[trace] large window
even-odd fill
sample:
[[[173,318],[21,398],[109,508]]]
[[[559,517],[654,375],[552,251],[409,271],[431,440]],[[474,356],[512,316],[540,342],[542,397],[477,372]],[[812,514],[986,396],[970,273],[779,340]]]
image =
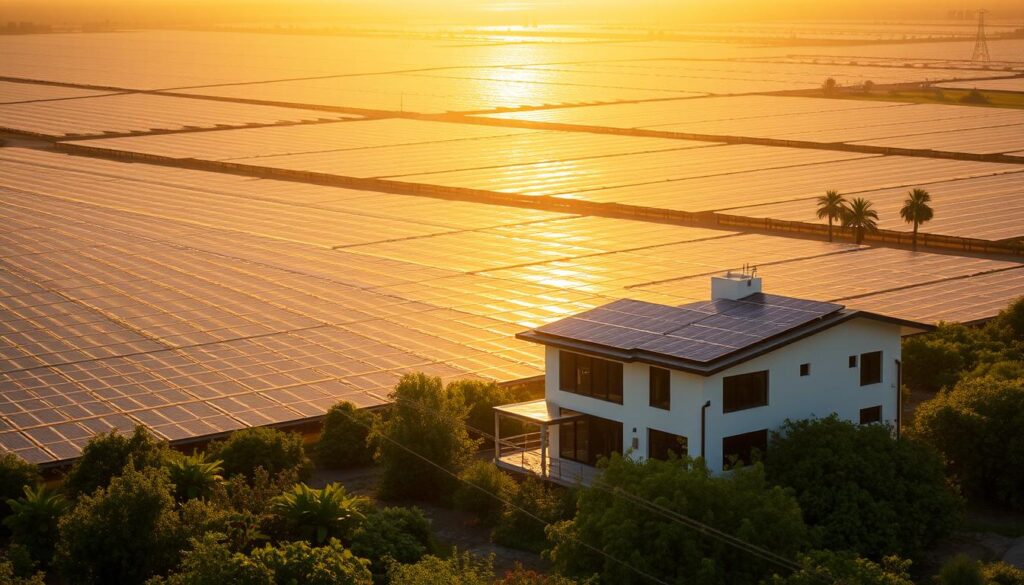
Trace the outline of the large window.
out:
[[[686,437],[653,429],[648,429],[648,457],[654,459],[665,460],[669,458],[669,452],[673,452],[677,456],[681,457],[688,454],[688,442]]]
[[[725,437],[722,442],[723,454],[723,468],[731,467],[740,462],[747,464],[752,463],[755,451],[763,455],[767,451],[768,431],[765,429],[757,431]]]
[[[882,382],[882,352],[877,352],[865,353],[860,355],[860,385],[863,386]]]
[[[559,424],[559,454],[561,458],[595,466],[600,457],[610,457],[612,452],[621,452],[623,438],[622,423],[592,416],[585,416],[577,419]]]
[[[670,410],[670,372],[666,369],[654,367],[650,367],[649,398],[650,402],[650,406],[667,410]]]
[[[768,371],[760,371],[751,373],[723,378],[723,412],[731,412],[768,405]]]
[[[562,391],[574,393],[622,404],[623,398],[623,372],[621,363],[560,350],[559,357],[559,386]]]
[[[860,410],[860,424],[880,423],[882,419],[882,406],[875,406],[866,408]]]

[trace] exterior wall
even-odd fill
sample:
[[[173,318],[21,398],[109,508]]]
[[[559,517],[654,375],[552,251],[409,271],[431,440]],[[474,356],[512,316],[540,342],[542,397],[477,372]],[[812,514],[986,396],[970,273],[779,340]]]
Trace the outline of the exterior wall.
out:
[[[671,410],[663,410],[649,406],[649,365],[627,362],[623,367],[624,398],[622,405],[559,390],[558,349],[546,347],[546,400],[562,407],[623,423],[623,452],[629,452],[637,438],[631,455],[642,458],[647,455],[648,428],[688,437],[689,456],[698,457],[701,450],[701,407],[707,400],[712,405],[707,409],[705,455],[709,468],[716,472],[722,468],[722,437],[764,429],[775,430],[786,420],[826,416],[835,413],[844,419],[859,422],[860,409],[881,404],[883,422],[895,424],[898,399],[896,360],[900,359],[901,339],[898,326],[865,319],[854,319],[709,377],[677,371],[671,371]],[[769,405],[730,413],[722,413],[722,379],[727,376],[769,370]],[[882,350],[882,382],[860,387],[860,354]],[[550,432],[551,454],[558,455],[558,429],[555,425]],[[799,374],[802,363],[810,363],[810,374],[801,378]],[[858,367],[848,368],[848,357],[858,355]]]

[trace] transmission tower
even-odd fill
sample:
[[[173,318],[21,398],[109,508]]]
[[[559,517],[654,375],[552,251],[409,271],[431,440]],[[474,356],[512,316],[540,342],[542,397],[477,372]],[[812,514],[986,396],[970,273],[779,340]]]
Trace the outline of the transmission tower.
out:
[[[982,9],[978,11],[978,24],[976,36],[976,42],[973,50],[971,62],[989,63],[991,59],[987,43],[985,28],[985,14],[989,11]]]

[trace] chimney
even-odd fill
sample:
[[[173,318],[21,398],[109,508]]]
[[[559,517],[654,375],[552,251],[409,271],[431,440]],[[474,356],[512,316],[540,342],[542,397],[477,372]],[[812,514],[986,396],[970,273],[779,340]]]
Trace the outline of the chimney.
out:
[[[748,272],[745,267],[742,272],[729,271],[724,276],[712,276],[711,283],[711,300],[725,299],[732,300],[739,300],[749,295],[762,292],[762,279],[756,275],[756,268]]]

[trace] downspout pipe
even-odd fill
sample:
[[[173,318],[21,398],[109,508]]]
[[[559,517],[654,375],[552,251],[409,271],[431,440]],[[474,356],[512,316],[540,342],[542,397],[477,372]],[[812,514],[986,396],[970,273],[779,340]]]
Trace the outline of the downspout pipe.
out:
[[[709,400],[702,406],[701,413],[701,440],[700,457],[706,461],[705,456],[705,435],[706,417],[706,413],[707,409],[711,406],[711,401]]]

